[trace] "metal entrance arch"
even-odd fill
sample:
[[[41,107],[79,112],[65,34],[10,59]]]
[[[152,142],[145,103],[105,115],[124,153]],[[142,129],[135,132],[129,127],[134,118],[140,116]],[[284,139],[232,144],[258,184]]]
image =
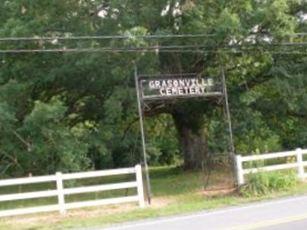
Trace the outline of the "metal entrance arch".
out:
[[[140,128],[142,144],[143,161],[145,173],[147,197],[149,205],[151,202],[151,196],[152,198],[150,179],[148,167],[145,136],[144,125],[144,112],[145,108],[150,110],[152,104],[160,101],[160,102],[164,103],[171,100],[177,100],[191,98],[189,99],[198,98],[204,98],[208,100],[217,100],[222,101],[225,109],[228,126],[229,138],[229,156],[231,160],[234,174],[236,170],[234,162],[235,156],[235,151],[233,137],[231,118],[228,99],[228,95],[224,70],[221,66],[220,81],[215,82],[213,78],[206,78],[194,73],[165,74],[149,75],[139,75],[137,67],[135,64],[134,70],[135,84],[137,97],[139,117]]]

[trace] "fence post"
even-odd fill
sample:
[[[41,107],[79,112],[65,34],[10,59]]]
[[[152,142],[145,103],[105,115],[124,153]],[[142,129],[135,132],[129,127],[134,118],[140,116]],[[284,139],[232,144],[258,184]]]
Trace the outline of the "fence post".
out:
[[[304,170],[303,159],[302,149],[301,148],[297,148],[296,151],[297,160],[298,168],[298,175],[299,179],[303,180],[304,178],[304,174],[305,174]]]
[[[239,186],[244,184],[244,176],[242,162],[242,156],[240,155],[236,155],[236,160],[237,176],[237,182]]]
[[[144,197],[143,182],[142,175],[142,171],[141,164],[140,166],[139,164],[135,166],[136,177],[137,185],[137,189],[139,201],[139,205],[141,208],[145,207]]]
[[[56,181],[58,196],[58,200],[59,210],[61,214],[65,214],[66,213],[65,204],[64,192],[63,185],[62,173],[61,172],[57,172],[56,175]]]

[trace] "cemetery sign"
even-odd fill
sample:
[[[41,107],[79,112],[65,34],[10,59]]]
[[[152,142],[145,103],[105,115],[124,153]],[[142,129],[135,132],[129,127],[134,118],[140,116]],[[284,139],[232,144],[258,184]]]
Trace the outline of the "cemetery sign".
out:
[[[174,75],[170,76],[166,75],[160,75],[162,76],[152,77],[140,76],[139,81],[141,93],[142,100],[167,99],[175,98],[192,97],[198,97],[219,96],[223,95],[221,84],[215,83],[214,78],[209,78],[199,77],[195,75]]]

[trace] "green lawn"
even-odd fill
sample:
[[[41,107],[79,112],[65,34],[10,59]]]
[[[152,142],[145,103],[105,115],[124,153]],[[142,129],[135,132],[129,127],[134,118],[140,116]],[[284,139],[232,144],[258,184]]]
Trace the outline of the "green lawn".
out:
[[[206,192],[203,188],[207,180],[206,176],[201,172],[187,172],[175,167],[157,167],[151,169],[151,181],[153,196],[153,201],[152,206],[142,209],[138,208],[136,204],[89,208],[68,211],[67,216],[62,216],[57,213],[40,214],[23,216],[8,218],[0,220],[0,229],[49,229],[66,229],[79,228],[93,226],[105,226],[122,222],[147,218],[151,218],[169,215],[180,214],[209,209],[225,207],[231,205],[236,205],[254,201],[296,194],[302,194],[307,193],[307,184],[301,183],[295,188],[285,192],[274,193],[261,197],[246,198],[241,196],[236,192],[228,193],[231,184],[231,175],[224,169],[214,170],[211,174]],[[101,197],[107,197],[126,194],[127,191],[117,191],[116,193],[92,194],[83,195],[80,199],[91,199]],[[14,206],[26,206],[31,204],[26,202],[26,203],[11,204],[1,205],[0,208],[3,209]],[[35,201],[36,203],[41,204],[52,202],[52,200],[43,201]],[[91,183],[94,181],[83,181],[82,184],[87,183]],[[18,189],[23,191],[28,189],[19,187]],[[79,199],[80,197],[69,198],[72,199]],[[128,191],[129,194],[134,191]]]

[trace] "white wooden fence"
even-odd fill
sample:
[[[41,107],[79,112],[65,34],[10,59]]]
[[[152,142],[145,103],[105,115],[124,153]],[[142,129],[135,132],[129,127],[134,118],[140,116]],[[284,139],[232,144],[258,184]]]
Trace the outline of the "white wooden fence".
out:
[[[299,148],[294,151],[281,152],[277,153],[262,154],[258,155],[246,156],[237,155],[236,157],[237,175],[237,181],[239,185],[243,185],[245,182],[244,175],[251,173],[253,173],[265,171],[271,171],[296,168],[297,169],[298,177],[303,180],[303,179],[307,178],[307,174],[304,169],[307,165],[307,161],[304,161],[303,158],[304,155],[307,154],[307,149],[301,149]],[[245,169],[243,167],[243,162],[262,160],[282,158],[286,158],[284,157],[293,157],[295,158],[295,162],[291,162],[282,164],[272,165],[262,167]]]
[[[0,195],[0,203],[6,201],[12,201],[30,199],[52,197],[57,197],[58,203],[54,205],[50,205],[27,208],[23,208],[0,211],[0,217],[35,213],[40,212],[58,211],[62,214],[65,214],[66,210],[76,208],[114,204],[130,202],[138,202],[140,207],[145,207],[142,177],[142,170],[140,165],[137,165],[133,168],[128,168],[108,170],[87,172],[64,174],[59,172],[54,175],[14,179],[0,180],[0,187],[7,186],[52,182],[56,182],[56,189],[52,190],[10,194]],[[125,189],[128,188],[137,188],[137,195],[121,197],[86,201],[69,203],[65,202],[65,195],[77,194],[112,190]],[[64,188],[63,182],[68,180],[89,178],[118,175],[123,175],[125,174],[135,174],[136,178],[135,181],[89,186],[70,188]]]

